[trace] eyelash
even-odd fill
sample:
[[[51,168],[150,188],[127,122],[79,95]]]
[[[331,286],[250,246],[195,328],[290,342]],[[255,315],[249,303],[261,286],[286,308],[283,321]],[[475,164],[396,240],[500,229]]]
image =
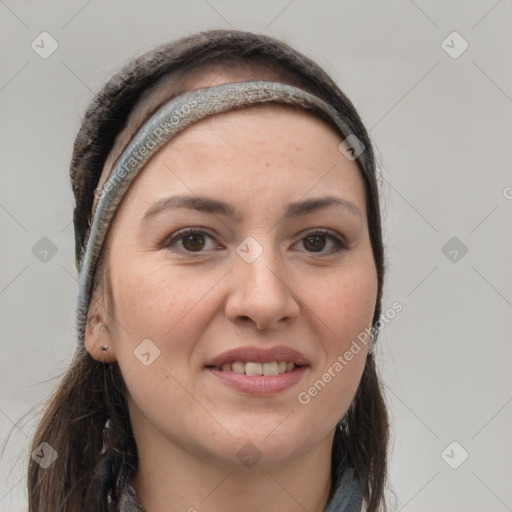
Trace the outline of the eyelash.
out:
[[[348,249],[347,245],[340,237],[335,235],[331,230],[317,229],[308,233],[299,240],[302,241],[307,237],[316,235],[325,236],[334,241],[336,245],[336,249],[326,253],[309,252],[309,254],[316,255],[328,255],[335,254],[343,250]],[[185,228],[176,232],[170,236],[164,239],[160,246],[163,248],[168,249],[187,236],[191,235],[200,234],[205,235],[213,239],[213,236],[206,231],[195,228]],[[198,255],[206,251],[184,251],[188,255]]]

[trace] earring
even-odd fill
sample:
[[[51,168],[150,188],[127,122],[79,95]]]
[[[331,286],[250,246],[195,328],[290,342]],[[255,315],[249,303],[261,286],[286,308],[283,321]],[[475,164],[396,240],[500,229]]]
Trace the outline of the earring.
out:
[[[101,351],[107,351],[108,347],[108,346],[103,345],[101,346],[100,347]]]

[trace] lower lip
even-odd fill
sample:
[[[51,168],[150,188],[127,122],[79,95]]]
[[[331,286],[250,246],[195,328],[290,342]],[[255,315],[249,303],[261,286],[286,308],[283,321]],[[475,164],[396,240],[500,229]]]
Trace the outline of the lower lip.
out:
[[[271,376],[249,376],[245,374],[241,374],[231,371],[224,371],[213,368],[205,368],[226,384],[242,392],[258,395],[274,394],[289,388],[298,383],[302,378],[308,367],[306,366],[296,367],[293,371]]]

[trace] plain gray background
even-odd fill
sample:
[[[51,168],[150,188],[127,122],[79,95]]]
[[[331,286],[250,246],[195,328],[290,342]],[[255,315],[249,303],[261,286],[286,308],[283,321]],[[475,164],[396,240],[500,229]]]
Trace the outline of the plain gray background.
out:
[[[356,105],[371,133],[379,159],[388,264],[383,311],[398,300],[404,308],[383,330],[378,351],[392,423],[393,437],[389,479],[397,497],[397,511],[500,512],[512,509],[512,391],[510,334],[512,326],[512,175],[510,165],[512,154],[512,4],[510,0],[455,1],[395,0],[391,1],[263,0],[256,2],[228,0],[158,1],[30,1],[0,0],[0,38],[2,46],[0,77],[1,161],[0,200],[0,288],[1,342],[0,441],[14,428],[0,463],[0,512],[17,512],[25,509],[25,461],[29,457],[28,440],[34,429],[34,414],[14,426],[32,407],[35,414],[64,371],[73,351],[73,318],[76,287],[72,217],[73,200],[68,174],[72,146],[85,106],[107,77],[131,56],[160,43],[203,28],[230,27],[264,33],[281,38],[323,65]],[[48,50],[52,44],[45,31],[59,44],[55,52],[45,59],[31,47],[33,41]],[[50,242],[56,246],[43,262],[40,249]]]

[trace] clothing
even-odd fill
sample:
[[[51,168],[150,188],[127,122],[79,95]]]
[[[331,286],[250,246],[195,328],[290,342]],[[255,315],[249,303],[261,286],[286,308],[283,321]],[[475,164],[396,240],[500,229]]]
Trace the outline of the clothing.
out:
[[[360,512],[362,501],[363,487],[361,481],[353,478],[353,470],[349,469],[344,472],[339,485],[334,495],[329,502],[323,512]],[[133,488],[128,482],[122,493],[116,512],[144,512],[144,510],[138,501]]]

